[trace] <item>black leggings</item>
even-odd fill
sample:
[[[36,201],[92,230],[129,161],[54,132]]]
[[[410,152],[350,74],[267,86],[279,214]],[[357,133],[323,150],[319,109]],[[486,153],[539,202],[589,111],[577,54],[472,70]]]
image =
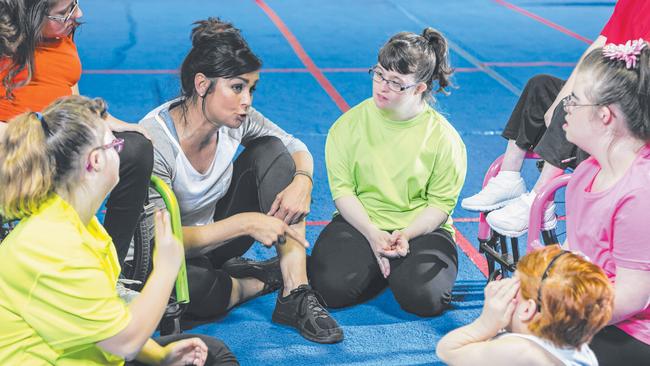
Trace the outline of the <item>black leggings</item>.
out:
[[[590,346],[597,358],[600,366],[616,366],[620,365],[631,366],[647,366],[650,362],[650,345],[644,343],[632,337],[615,326],[608,326],[601,330],[592,340]]]
[[[316,242],[308,264],[308,272],[311,284],[323,297],[327,306],[338,308],[361,303],[375,296],[388,286],[392,291],[397,301],[405,311],[421,316],[436,316],[447,308],[451,300],[451,291],[457,276],[458,266],[457,249],[452,237],[447,231],[440,229],[410,240],[410,253],[406,257],[390,260],[390,275],[386,280],[381,273],[370,245],[363,235],[339,215],[324,228]]]
[[[205,363],[206,366],[227,365],[239,365],[239,364],[235,356],[223,342],[215,338],[200,334],[195,335],[191,334],[179,334],[177,335],[164,336],[153,339],[160,345],[165,346],[179,340],[191,338],[199,338],[204,341],[204,342],[208,348],[208,356]],[[124,366],[141,366],[146,364],[133,360],[135,361],[126,362]]]
[[[136,132],[119,132],[114,135],[125,140],[124,147],[120,154],[119,183],[112,191],[106,204],[107,209],[104,221],[104,226],[113,241],[117,251],[119,263],[122,266],[126,257],[137,224],[144,205],[153,168],[153,144],[142,135]]]
[[[552,117],[550,126],[547,128],[544,122],[544,115],[550,107],[564,85],[565,81],[549,75],[536,75],[528,81],[502,134],[504,138],[515,141],[516,145],[522,149],[527,150],[532,149],[551,165],[564,169],[568,167],[574,168],[580,162],[587,158],[587,154],[568,141],[562,126],[565,121],[566,113],[561,102],[555,109]]]
[[[268,212],[277,194],[290,184],[295,172],[295,164],[287,149],[277,137],[261,137],[249,143],[233,164],[233,176],[228,192],[216,205],[214,220],[218,221],[242,212]],[[191,301],[184,318],[191,320],[207,320],[226,314],[232,288],[232,280],[226,272],[220,269],[223,263],[231,258],[242,255],[255,243],[251,236],[243,236],[228,242],[204,255],[187,260],[188,281]]]

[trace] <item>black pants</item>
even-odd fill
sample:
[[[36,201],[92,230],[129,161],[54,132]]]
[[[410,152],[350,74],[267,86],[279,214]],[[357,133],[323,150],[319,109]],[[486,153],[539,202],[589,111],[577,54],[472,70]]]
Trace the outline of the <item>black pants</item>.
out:
[[[410,253],[406,257],[390,260],[390,275],[386,280],[381,273],[369,243],[359,231],[338,215],[324,228],[316,242],[309,261],[308,270],[311,285],[321,294],[328,306],[337,308],[361,303],[375,296],[388,286],[392,291],[397,301],[405,311],[421,316],[436,316],[447,308],[451,300],[451,291],[457,276],[458,262],[456,245],[448,232],[441,229],[410,240]]]
[[[107,209],[104,222],[104,227],[112,238],[117,251],[119,263],[123,265],[132,238],[147,196],[148,188],[153,167],[153,144],[142,135],[136,132],[119,132],[114,135],[125,140],[124,147],[120,154],[119,182],[110,194],[109,198],[106,204]]]
[[[515,141],[516,145],[522,149],[527,150],[532,149],[546,161],[556,167],[564,169],[568,167],[574,168],[580,162],[589,157],[586,153],[567,141],[565,132],[562,128],[566,115],[561,102],[554,111],[550,126],[547,128],[544,122],[544,114],[550,107],[566,81],[547,75],[536,75],[528,81],[502,134],[504,138]]]
[[[600,366],[616,366],[620,365],[631,366],[644,366],[650,364],[650,345],[644,343],[632,337],[615,326],[609,326],[598,332],[589,345],[596,355]]]
[[[174,335],[160,337],[154,339],[159,345],[164,346],[179,340],[197,337],[204,341],[204,342],[208,348],[208,356],[205,364],[206,366],[227,365],[239,365],[237,359],[227,346],[221,341],[215,338],[204,335],[182,334]],[[146,364],[136,361],[126,362],[125,366],[140,366]]]
[[[216,205],[214,220],[218,221],[242,212],[268,212],[277,195],[292,182],[295,169],[295,164],[287,149],[277,137],[263,137],[255,140],[248,145],[233,164],[233,176],[228,192]],[[226,313],[232,289],[232,280],[226,272],[220,269],[223,263],[231,258],[242,255],[255,243],[251,236],[242,236],[226,243],[205,255],[187,260],[188,281],[191,301],[185,317],[190,320],[205,320],[214,318]]]

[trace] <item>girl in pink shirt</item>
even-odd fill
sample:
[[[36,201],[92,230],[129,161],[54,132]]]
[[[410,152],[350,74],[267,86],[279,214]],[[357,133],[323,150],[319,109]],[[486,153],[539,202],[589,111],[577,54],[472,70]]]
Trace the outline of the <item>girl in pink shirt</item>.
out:
[[[650,221],[647,215],[650,202],[650,48],[644,40],[640,39],[618,46],[611,44],[591,52],[579,67],[572,93],[562,101],[567,114],[564,129],[568,140],[590,154],[590,158],[578,166],[567,188],[567,238],[570,249],[579,251],[603,269],[615,287],[615,304],[611,324],[595,336],[591,345],[601,365],[647,365],[650,359]]]

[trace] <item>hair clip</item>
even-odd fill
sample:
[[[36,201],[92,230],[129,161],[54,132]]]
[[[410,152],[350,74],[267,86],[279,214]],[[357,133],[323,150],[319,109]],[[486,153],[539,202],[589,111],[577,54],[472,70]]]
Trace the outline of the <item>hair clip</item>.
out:
[[[46,137],[50,137],[52,134],[50,129],[45,120],[43,115],[39,112],[35,112],[36,117],[38,118],[41,124],[41,126],[46,136]]]
[[[629,40],[624,44],[614,45],[616,44],[608,44],[603,47],[603,56],[608,58],[611,60],[616,60],[625,61],[626,69],[632,69],[636,67],[637,57],[648,44],[641,37],[637,40]]]

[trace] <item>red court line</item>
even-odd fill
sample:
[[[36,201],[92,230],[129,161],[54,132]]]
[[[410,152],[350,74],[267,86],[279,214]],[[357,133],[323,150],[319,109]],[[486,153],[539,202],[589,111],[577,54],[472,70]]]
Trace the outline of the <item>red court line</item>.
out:
[[[147,75],[178,74],[180,70],[172,69],[84,69],[82,74],[107,75]],[[576,63],[568,62],[536,61],[534,62],[486,62],[481,64],[488,66],[509,67],[530,67],[547,66],[570,67],[574,67]],[[259,71],[262,73],[312,73],[308,68],[264,68]],[[330,73],[366,73],[369,68],[321,68],[320,71]],[[459,73],[478,72],[482,72],[481,69],[473,67],[459,67],[454,70]]]
[[[454,226],[456,232],[455,236],[456,242],[459,247],[476,266],[487,279],[488,276],[488,269],[487,262],[484,256],[478,252],[478,251],[465,237],[458,228]],[[307,221],[307,226],[323,226],[327,225],[330,221]],[[455,218],[454,221],[459,222],[467,222],[474,221],[474,218]],[[478,219],[476,217],[476,222]]]
[[[476,266],[487,279],[489,277],[487,261],[483,255],[479,253],[477,249],[463,236],[461,232],[458,228],[454,227],[456,234],[456,242],[459,247]]]
[[[559,31],[588,44],[591,44],[593,41],[574,32],[553,22],[531,12],[517,6],[506,1],[502,0],[492,0],[495,2],[505,7],[520,13]]]
[[[541,61],[535,62],[485,62],[482,64],[487,66],[508,67],[531,67],[546,66],[569,67],[575,67],[576,63],[574,62],[563,62]]]
[[[345,112],[350,109],[349,105],[347,103],[325,76],[321,70],[317,67],[313,61],[307,54],[297,39],[277,14],[262,0],[255,0],[256,3],[267,15],[280,31],[288,42],[300,60],[332,99],[341,111]]]

